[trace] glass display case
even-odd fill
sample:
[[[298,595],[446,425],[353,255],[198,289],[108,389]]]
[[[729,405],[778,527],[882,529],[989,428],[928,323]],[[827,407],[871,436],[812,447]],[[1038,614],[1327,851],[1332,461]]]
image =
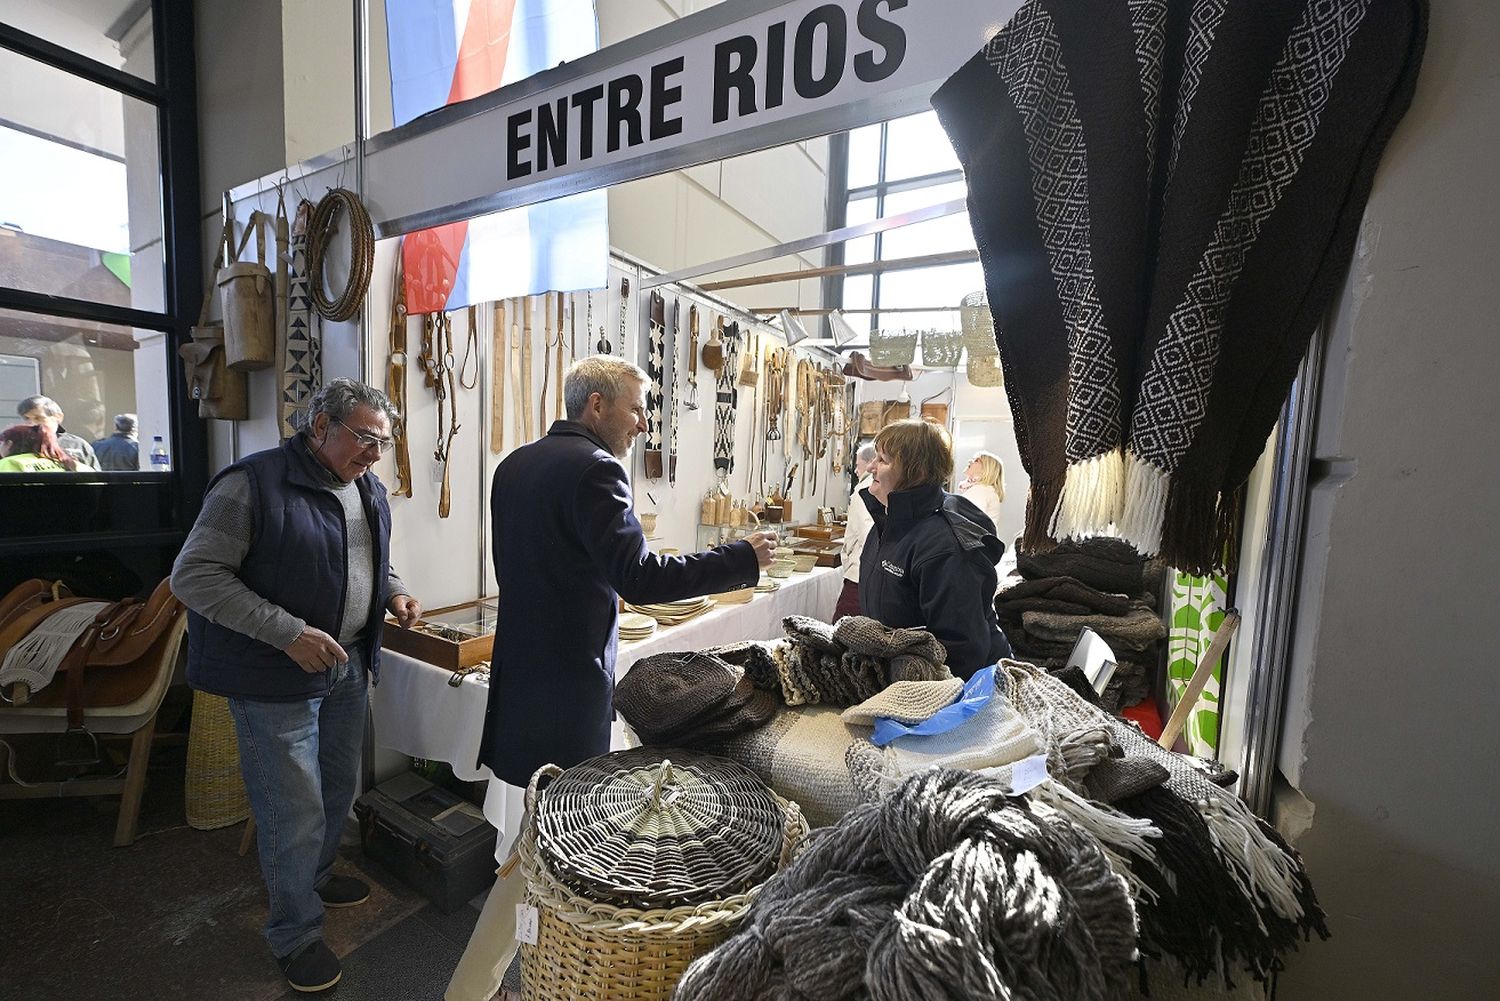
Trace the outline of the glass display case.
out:
[[[416,624],[408,629],[401,629],[390,616],[385,621],[383,639],[384,647],[449,670],[472,666],[490,659],[498,609],[498,599],[492,597],[425,611]]]

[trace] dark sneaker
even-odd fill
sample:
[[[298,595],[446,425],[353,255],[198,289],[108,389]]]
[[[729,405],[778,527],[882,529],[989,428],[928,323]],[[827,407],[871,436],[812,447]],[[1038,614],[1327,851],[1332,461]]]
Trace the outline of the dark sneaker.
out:
[[[341,976],[341,965],[338,959],[322,940],[315,940],[287,957],[278,960],[285,977],[292,988],[300,992],[312,993],[326,990],[337,984]]]
[[[332,908],[356,906],[369,899],[370,893],[368,885],[359,879],[349,876],[333,874],[317,891],[325,907]]]

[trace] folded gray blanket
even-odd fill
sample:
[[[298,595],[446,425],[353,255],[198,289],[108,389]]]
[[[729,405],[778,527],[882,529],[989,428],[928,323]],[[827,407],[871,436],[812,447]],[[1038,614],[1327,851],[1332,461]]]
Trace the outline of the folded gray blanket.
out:
[[[1022,621],[1027,635],[1043,642],[1073,644],[1084,628],[1094,629],[1117,653],[1123,650],[1143,650],[1152,643],[1165,637],[1166,629],[1157,612],[1138,605],[1124,615],[1114,616],[1096,615],[1072,616],[1041,612],[1023,612]]]

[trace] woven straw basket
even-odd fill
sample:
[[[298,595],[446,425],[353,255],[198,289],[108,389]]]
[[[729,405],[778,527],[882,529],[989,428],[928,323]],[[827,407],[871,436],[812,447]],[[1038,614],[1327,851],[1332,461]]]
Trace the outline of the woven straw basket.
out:
[[[228,826],[244,820],[250,812],[246,791],[240,771],[237,742],[227,698],[195,690],[188,744],[185,786],[185,810],[188,824],[195,829],[210,830]]]
[[[898,366],[911,364],[914,360],[918,339],[918,332],[914,330],[889,330],[877,329],[870,333],[870,359],[873,364],[880,366]]]
[[[725,841],[683,829],[670,805],[662,807],[663,791],[706,760],[724,761],[686,751],[671,751],[677,763],[665,759],[662,749],[647,747],[618,752],[577,765],[619,761],[614,789],[604,789],[588,810],[574,813],[579,820],[589,813],[598,825],[589,830],[579,824],[560,838],[551,853],[538,842],[548,839],[548,802],[538,804],[537,781],[564,773],[550,765],[534,774],[526,794],[529,822],[517,848],[526,884],[525,902],[538,910],[537,942],[520,946],[523,999],[532,1001],[588,998],[592,1001],[668,1001],[689,964],[727,939],[746,914],[767,879],[794,859],[808,830],[798,806],[764,789],[780,813],[779,843],[774,844],[769,870],[754,885],[722,896],[674,905],[626,906],[599,898],[614,895],[598,882],[609,875],[589,866],[618,850],[623,878],[637,896],[669,900],[691,895],[686,873],[704,861],[708,841]],[[626,832],[601,819],[601,812],[618,806],[632,776],[648,776],[653,767],[659,777],[654,790],[641,786],[655,802],[649,829]],[[727,879],[741,878],[756,869],[755,848],[747,856],[718,860],[726,865],[708,868]],[[653,840],[661,856],[654,878],[643,879],[638,867],[633,871],[625,856],[648,859],[655,853],[640,850]],[[733,813],[755,806],[736,793],[727,791],[723,804]],[[579,847],[580,838],[598,837],[593,848],[557,859],[556,848]],[[697,775],[696,795],[715,795],[715,779]],[[596,887],[586,894],[577,886],[580,876]],[[557,864],[574,870],[565,882]]]

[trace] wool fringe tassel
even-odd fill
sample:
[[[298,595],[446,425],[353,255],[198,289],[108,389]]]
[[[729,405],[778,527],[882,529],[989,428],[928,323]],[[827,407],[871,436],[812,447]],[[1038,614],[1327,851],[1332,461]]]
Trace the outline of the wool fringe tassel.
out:
[[[1172,485],[1171,475],[1131,452],[1127,451],[1124,466],[1123,507],[1116,526],[1118,535],[1133,546],[1141,555],[1149,557],[1157,554],[1161,549],[1164,523],[1167,517],[1168,498]]]
[[[99,611],[107,606],[108,602],[84,602],[55,612],[45,618],[6,652],[0,671],[0,683],[27,682],[34,693],[51,682],[57,669],[77,639],[88,627]]]
[[[1206,806],[1200,802],[1200,809],[1215,847],[1235,881],[1248,898],[1280,917],[1295,924],[1303,924],[1304,910],[1298,898],[1299,879],[1297,862],[1263,834],[1247,810],[1227,809],[1211,799]],[[1262,932],[1267,930],[1261,920]]]
[[[1063,487],[1050,519],[1049,531],[1053,538],[1060,540],[1084,538],[1108,533],[1121,516],[1125,478],[1124,458],[1119,449],[1069,464],[1065,474]]]
[[[1179,477],[1174,479],[1168,491],[1160,550],[1161,558],[1173,568],[1198,576],[1209,576],[1223,566],[1231,528],[1236,519],[1233,496],[1223,498],[1216,487],[1207,487],[1185,481]]]
[[[1029,794],[1032,799],[1053,808],[1120,855],[1144,860],[1155,865],[1155,851],[1147,839],[1160,838],[1161,831],[1148,820],[1131,817],[1103,804],[1087,800],[1066,787],[1063,783],[1050,779],[1035,787]]]
[[[1046,552],[1056,547],[1056,541],[1049,533],[1049,523],[1056,508],[1064,486],[1064,477],[1049,480],[1033,479],[1030,485],[1020,550],[1029,553]]]

